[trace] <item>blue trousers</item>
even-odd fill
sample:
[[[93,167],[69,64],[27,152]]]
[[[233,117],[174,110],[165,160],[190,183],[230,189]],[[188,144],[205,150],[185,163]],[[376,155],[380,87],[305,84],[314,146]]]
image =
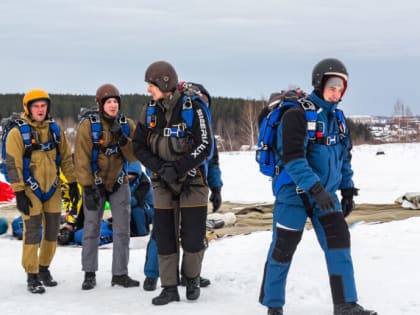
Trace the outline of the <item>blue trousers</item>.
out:
[[[159,278],[158,254],[156,241],[154,237],[154,231],[152,230],[149,241],[147,245],[146,254],[146,258],[144,266],[144,275],[148,278],[153,278],[155,279]]]
[[[260,303],[268,307],[282,307],[285,303],[285,290],[287,277],[292,260],[294,252],[301,238],[308,215],[304,208],[300,206],[289,205],[276,201],[274,208],[272,241],[268,252],[260,295]],[[347,225],[340,210],[328,213],[315,208],[311,219],[319,244],[324,252],[329,276],[333,302],[335,304],[340,303],[357,301],[357,295],[354,278],[354,274],[352,260],[350,250],[350,236]]]

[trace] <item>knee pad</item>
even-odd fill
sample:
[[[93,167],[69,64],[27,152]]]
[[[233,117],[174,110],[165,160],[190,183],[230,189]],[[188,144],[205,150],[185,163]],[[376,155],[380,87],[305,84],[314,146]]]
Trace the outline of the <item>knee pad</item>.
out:
[[[61,215],[60,213],[46,213],[44,214],[45,220],[45,239],[48,241],[57,241],[57,238],[59,230],[60,225]]]
[[[319,218],[319,220],[324,230],[328,249],[346,249],[350,248],[350,235],[347,224],[345,220],[342,212],[334,212],[323,216]]]
[[[283,263],[289,263],[292,259],[297,246],[301,239],[303,231],[297,230],[290,230],[282,228],[277,227],[277,236],[275,246],[272,253],[272,257],[276,262]]]
[[[25,225],[25,244],[38,244],[40,241],[40,235],[41,219],[41,215],[38,215],[34,216],[30,216],[29,219],[28,219],[24,221]]]

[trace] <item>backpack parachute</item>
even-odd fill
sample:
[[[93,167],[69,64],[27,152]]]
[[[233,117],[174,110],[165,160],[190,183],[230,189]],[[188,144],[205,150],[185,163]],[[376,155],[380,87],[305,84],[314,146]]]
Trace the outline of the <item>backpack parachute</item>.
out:
[[[301,98],[302,95],[299,90],[291,90],[280,93],[276,93],[274,101],[270,102],[268,109],[264,108],[260,117],[260,123],[258,141],[258,147],[256,151],[256,161],[259,165],[260,172],[265,175],[272,177],[280,174],[285,177],[280,181],[287,182],[292,181],[287,173],[283,172],[277,164],[279,160],[276,150],[276,139],[277,127],[279,126],[281,118],[285,111],[293,106],[301,106],[305,113],[307,124],[307,129],[309,141],[329,146],[337,144],[344,138],[347,131],[346,123],[343,112],[336,108],[335,113],[339,128],[339,133],[324,135],[323,132],[318,131],[318,125],[317,120],[318,114],[316,106],[307,98]]]
[[[163,130],[156,129],[156,104],[153,100],[147,105],[146,122],[147,127],[167,137],[173,137],[182,138],[188,136],[188,130],[192,128],[194,119],[193,102],[196,101],[200,104],[203,111],[209,122],[210,126],[212,125],[210,108],[211,99],[207,90],[200,84],[181,81],[178,86],[179,91],[182,95],[182,107],[181,116],[187,128],[185,130],[179,126],[163,128]],[[211,147],[211,151],[207,159],[207,161],[212,159],[214,152],[214,138],[211,133],[208,137],[212,144]],[[208,100],[208,104],[203,98],[203,94]],[[207,167],[206,163],[203,164]]]
[[[259,119],[260,124],[259,126],[258,147],[256,151],[256,160],[259,165],[260,172],[265,175],[271,177],[279,173],[279,169],[276,163],[275,135],[282,116],[287,109],[293,106],[301,106],[305,111],[306,118],[308,122],[308,131],[310,138],[314,138],[315,136],[317,114],[315,105],[308,100],[301,98],[302,94],[299,90],[291,90],[287,91],[283,91],[280,93],[272,93],[268,107],[264,108],[261,113]]]

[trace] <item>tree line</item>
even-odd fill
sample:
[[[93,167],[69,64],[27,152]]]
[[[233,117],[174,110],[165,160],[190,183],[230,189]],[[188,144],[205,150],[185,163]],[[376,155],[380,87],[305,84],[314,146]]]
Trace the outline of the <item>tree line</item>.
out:
[[[213,97],[211,110],[212,114],[212,121],[214,132],[218,137],[218,142],[221,150],[231,151],[236,150],[245,145],[251,148],[256,145],[258,134],[258,124],[257,117],[263,107],[267,105],[267,100],[252,100],[239,98]],[[77,127],[81,108],[89,108],[96,107],[94,95],[50,94],[51,102],[51,114],[56,120],[61,122],[64,128]],[[142,109],[150,100],[150,96],[139,94],[126,94],[121,96],[121,110],[129,117],[136,121],[141,113]],[[23,94],[0,94],[0,119],[8,116],[14,112],[23,112],[23,107],[22,102]],[[365,143],[370,141],[370,134],[367,126],[359,123],[354,123],[348,120],[348,126],[356,143]]]

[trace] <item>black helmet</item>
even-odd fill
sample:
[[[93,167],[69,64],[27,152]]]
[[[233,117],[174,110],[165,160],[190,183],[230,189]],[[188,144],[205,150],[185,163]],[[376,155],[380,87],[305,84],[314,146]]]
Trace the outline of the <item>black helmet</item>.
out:
[[[325,82],[326,77],[331,76],[335,76],[339,77],[343,79],[346,86],[348,78],[348,73],[346,68],[344,64],[340,60],[333,58],[328,58],[323,60],[322,60],[315,65],[313,69],[312,76],[312,84],[315,90],[319,92],[323,91],[323,86]]]
[[[168,92],[172,92],[176,90],[178,83],[178,77],[176,72],[173,66],[169,63],[165,61],[158,61],[151,64],[147,69],[145,73],[145,81],[154,84],[164,93]]]
[[[61,227],[63,228],[60,228],[57,238],[57,240],[58,244],[63,245],[67,245],[74,240],[74,233],[75,232],[71,231],[65,227]]]

